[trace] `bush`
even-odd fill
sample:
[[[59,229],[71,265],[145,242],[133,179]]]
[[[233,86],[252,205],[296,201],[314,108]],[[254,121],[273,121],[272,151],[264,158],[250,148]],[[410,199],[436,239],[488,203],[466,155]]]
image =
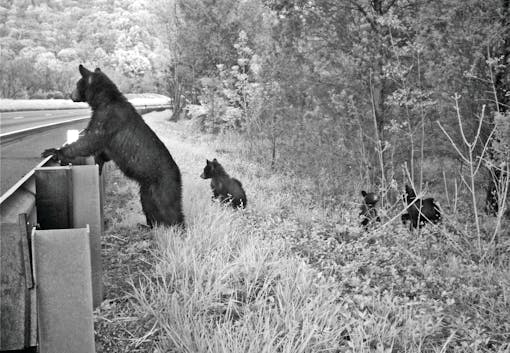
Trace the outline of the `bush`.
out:
[[[38,92],[33,93],[30,98],[33,99],[45,99],[47,98],[47,94],[44,93],[40,91],[36,91]]]
[[[59,91],[51,91],[47,93],[46,96],[47,99],[64,99],[65,97],[63,93]]]

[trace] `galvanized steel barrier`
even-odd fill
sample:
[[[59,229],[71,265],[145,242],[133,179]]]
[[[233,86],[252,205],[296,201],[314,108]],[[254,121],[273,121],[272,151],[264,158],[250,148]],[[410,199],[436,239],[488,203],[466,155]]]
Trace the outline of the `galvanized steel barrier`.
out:
[[[0,350],[18,350],[39,345],[39,352],[94,352],[92,310],[102,302],[102,270],[100,254],[103,229],[102,204],[103,200],[102,180],[92,158],[75,160],[71,166],[60,166],[48,157],[20,180],[0,198],[1,233],[0,238],[0,275],[1,279],[0,298]],[[141,114],[156,110],[170,109],[169,105],[136,106]],[[18,134],[31,134],[35,131],[22,131]]]

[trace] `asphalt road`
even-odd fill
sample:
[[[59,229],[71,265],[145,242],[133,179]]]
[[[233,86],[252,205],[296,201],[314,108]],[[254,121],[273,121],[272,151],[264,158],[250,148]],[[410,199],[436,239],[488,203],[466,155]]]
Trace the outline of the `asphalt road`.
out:
[[[87,126],[88,119],[77,122],[58,127],[21,138],[10,142],[2,143],[0,153],[0,195],[5,192],[20,179],[40,162],[42,158],[40,156],[41,152],[48,148],[59,147],[65,142],[68,129],[76,129],[81,130]],[[1,132],[2,134],[23,129],[76,118],[90,115],[88,109],[78,110],[34,111],[26,112],[2,113],[1,124]]]
[[[29,111],[5,112],[0,113],[0,133],[2,134],[24,129],[44,125],[73,119],[77,118],[90,116],[90,109],[84,109],[56,110]]]

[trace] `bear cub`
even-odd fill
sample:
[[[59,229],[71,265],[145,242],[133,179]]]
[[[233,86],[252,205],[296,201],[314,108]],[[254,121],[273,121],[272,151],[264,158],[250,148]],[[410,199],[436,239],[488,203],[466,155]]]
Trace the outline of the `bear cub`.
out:
[[[211,179],[211,188],[213,192],[213,198],[218,200],[222,203],[228,203],[235,208],[245,208],[247,205],[247,200],[245,192],[240,181],[229,176],[216,158],[211,161],[206,160],[206,165],[200,177],[204,179]]]
[[[419,227],[420,228],[424,226],[428,222],[436,224],[441,220],[441,214],[439,206],[435,203],[433,198],[427,198],[425,199],[420,199],[410,206],[407,207],[407,212],[401,216],[402,222],[411,221],[410,229]],[[407,185],[405,185],[405,193],[404,198],[408,206],[416,199],[416,195],[413,189]]]
[[[378,215],[375,207],[379,199],[378,194],[371,192],[367,192],[363,190],[361,194],[363,198],[363,202],[360,209],[361,209],[360,215],[361,221],[361,225],[367,229],[370,223],[376,222],[380,222],[380,219]]]

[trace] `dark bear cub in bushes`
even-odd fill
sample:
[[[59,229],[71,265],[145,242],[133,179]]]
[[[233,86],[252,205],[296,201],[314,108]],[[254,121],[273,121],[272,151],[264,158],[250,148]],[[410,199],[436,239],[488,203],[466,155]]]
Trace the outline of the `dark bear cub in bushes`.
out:
[[[435,203],[433,198],[419,199],[413,204],[409,205],[416,199],[416,195],[413,189],[407,185],[405,185],[405,193],[404,197],[406,202],[408,206],[406,210],[408,212],[401,216],[402,221],[404,224],[408,221],[412,222],[410,223],[410,229],[424,226],[427,222],[431,222],[435,224],[441,220],[441,214],[439,206]]]
[[[180,171],[166,147],[127,100],[112,81],[99,69],[92,72],[80,65],[79,70],[82,76],[71,96],[72,100],[76,102],[87,102],[92,110],[92,116],[84,134],[75,142],[58,149],[53,148],[45,150],[42,154],[43,157],[52,156],[57,160],[65,160],[80,156],[87,156],[94,155],[102,161],[113,160],[126,176],[138,182],[140,189],[141,204],[148,225],[152,227],[157,224],[169,226],[174,225],[184,225],[184,217],[182,211],[182,184]]]
[[[379,199],[378,195],[372,192],[361,191],[363,198],[363,202],[360,209],[361,209],[360,215],[361,221],[361,225],[366,228],[368,228],[369,224],[376,222],[380,222],[380,219],[378,215],[375,207]]]
[[[501,171],[495,168],[490,169],[489,183],[486,190],[485,212],[489,215],[493,216],[497,216],[499,209],[499,203],[498,190],[497,185],[501,179]]]
[[[213,197],[223,203],[228,203],[235,208],[239,208],[240,207],[245,208],[247,204],[247,201],[245,192],[240,181],[229,176],[216,158],[212,161],[206,160],[206,165],[200,177],[204,179],[212,179],[210,184],[213,192]]]

